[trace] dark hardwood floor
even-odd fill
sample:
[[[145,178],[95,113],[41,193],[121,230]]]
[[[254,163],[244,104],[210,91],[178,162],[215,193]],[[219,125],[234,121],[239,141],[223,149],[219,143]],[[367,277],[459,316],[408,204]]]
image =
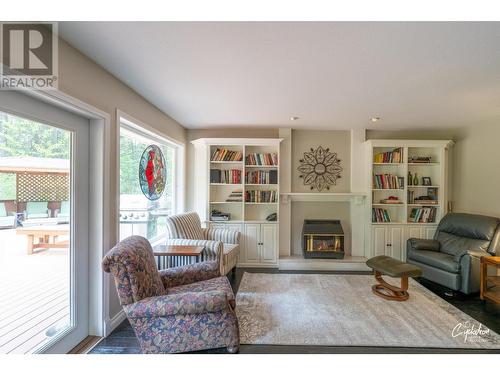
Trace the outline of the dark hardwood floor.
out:
[[[240,353],[245,354],[375,354],[379,353],[392,354],[430,354],[441,353],[454,354],[467,353],[471,354],[476,353],[494,353],[499,354],[500,350],[476,350],[429,348],[405,348],[383,347],[349,347],[327,346],[295,346],[261,345],[240,345]],[[500,306],[489,302],[484,303],[480,300],[478,295],[470,296],[454,293],[450,297],[448,289],[424,279],[418,279],[421,284],[453,305],[497,333],[500,333]],[[140,347],[131,326],[126,320],[96,346],[91,350],[90,354],[140,354]],[[366,274],[361,272],[299,271],[279,271],[275,269],[237,269],[235,274],[228,276],[234,291],[237,292],[242,277],[244,272],[275,273],[280,272],[287,273]],[[198,352],[208,354],[227,353],[225,349],[217,349]]]

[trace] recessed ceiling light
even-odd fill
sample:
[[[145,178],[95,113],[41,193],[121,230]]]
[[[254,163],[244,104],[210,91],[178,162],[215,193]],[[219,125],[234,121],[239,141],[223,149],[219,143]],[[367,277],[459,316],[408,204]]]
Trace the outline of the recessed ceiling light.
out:
[[[381,120],[381,118],[379,117],[372,117],[370,118],[371,122],[377,122]]]
[[[291,119],[289,120],[294,121],[299,120],[299,117],[295,116],[293,116],[289,118]]]

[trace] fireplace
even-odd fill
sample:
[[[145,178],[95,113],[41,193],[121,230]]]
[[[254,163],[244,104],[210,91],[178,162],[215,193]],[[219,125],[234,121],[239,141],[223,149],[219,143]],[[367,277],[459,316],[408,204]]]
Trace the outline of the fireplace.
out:
[[[305,259],[306,258],[344,259],[344,233],[341,225],[340,220],[304,220],[302,233],[303,237],[303,251]]]

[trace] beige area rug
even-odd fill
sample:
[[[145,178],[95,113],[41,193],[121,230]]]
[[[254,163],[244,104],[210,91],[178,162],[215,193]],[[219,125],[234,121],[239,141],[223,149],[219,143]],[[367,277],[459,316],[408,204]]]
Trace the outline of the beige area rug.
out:
[[[388,301],[374,295],[371,291],[371,286],[374,282],[373,276],[365,275],[285,274],[273,274],[245,273],[238,290],[236,310],[240,326],[241,344],[294,345],[359,346],[367,346],[500,349],[500,336],[412,280],[409,287],[410,298],[404,302]]]

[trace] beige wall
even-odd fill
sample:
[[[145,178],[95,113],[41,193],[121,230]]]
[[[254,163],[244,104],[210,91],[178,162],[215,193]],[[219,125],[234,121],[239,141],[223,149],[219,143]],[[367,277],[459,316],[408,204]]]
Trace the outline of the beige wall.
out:
[[[379,131],[371,130],[367,131],[367,139],[453,139],[456,143],[451,152],[451,198],[455,212],[469,212],[500,217],[500,201],[499,197],[500,187],[500,149],[499,145],[500,135],[500,124],[495,125],[471,126],[470,127],[445,130],[426,131],[422,130],[404,131]]]
[[[350,131],[327,131],[305,130],[292,130],[292,161],[291,165],[292,187],[292,192],[311,192],[310,186],[305,186],[302,179],[298,176],[302,174],[296,169],[300,166],[300,161],[303,157],[303,153],[310,150],[311,148],[315,149],[319,146],[330,149],[330,152],[336,152],[339,159],[341,159],[341,166],[343,170],[341,173],[341,178],[337,180],[337,184],[330,186],[330,190],[323,190],[322,192],[350,192],[350,143],[351,135]]]
[[[195,163],[194,156],[194,148],[190,141],[202,138],[279,138],[279,129],[272,129],[254,128],[250,127],[244,128],[229,128],[207,129],[187,129],[187,148],[187,165],[186,176],[187,180],[186,189],[186,210],[194,210],[195,195],[195,178],[194,167]]]
[[[115,167],[116,163],[117,144],[115,140],[117,135],[116,116],[116,110],[119,109],[156,129],[162,133],[180,142],[184,143],[186,139],[186,131],[182,126],[162,112],[108,72],[83,55],[61,39],[59,46],[59,90],[95,107],[109,114],[111,118],[111,140],[106,146],[109,151],[111,169],[104,172],[109,179],[108,191],[110,197],[117,197],[117,187],[118,171]],[[110,318],[121,311],[113,280],[111,279],[109,287],[110,291],[109,312]],[[105,210],[110,213],[109,218],[109,228],[118,228],[115,224],[117,220],[117,208],[116,203],[113,199],[106,203]],[[113,231],[110,235],[110,245],[116,243],[119,234]]]

